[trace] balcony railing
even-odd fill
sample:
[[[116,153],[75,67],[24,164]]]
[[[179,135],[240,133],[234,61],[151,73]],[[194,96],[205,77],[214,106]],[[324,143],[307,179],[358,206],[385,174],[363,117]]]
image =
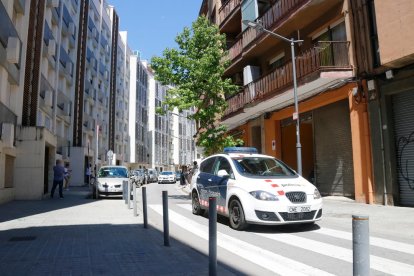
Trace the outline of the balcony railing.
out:
[[[310,74],[318,71],[335,70],[350,70],[351,68],[349,61],[349,41],[325,41],[323,42],[318,42],[317,46],[296,57],[296,71],[298,80]],[[266,97],[271,95],[273,96],[282,91],[287,87],[292,85],[293,81],[292,72],[292,60],[277,68],[273,71],[244,87],[241,92],[232,97],[227,100],[228,106],[223,116],[226,116],[241,109],[247,104],[257,102]]]
[[[267,10],[265,14],[258,18],[258,19],[265,28],[271,30],[284,19],[295,10],[304,5],[308,0],[278,0],[271,8]],[[245,48],[258,38],[262,36],[263,32],[257,30],[252,28],[246,28],[241,37],[229,50],[229,57],[231,61],[240,54],[243,48]],[[238,53],[235,55],[231,55],[231,53]]]
[[[226,19],[236,8],[240,6],[241,0],[228,0],[228,1],[224,3],[221,7],[219,11],[219,25],[221,25]]]

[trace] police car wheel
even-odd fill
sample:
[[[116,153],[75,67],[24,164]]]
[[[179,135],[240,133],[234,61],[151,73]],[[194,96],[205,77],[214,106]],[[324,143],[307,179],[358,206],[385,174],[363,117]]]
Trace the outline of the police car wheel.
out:
[[[234,199],[230,202],[229,215],[230,227],[236,230],[242,230],[246,228],[247,224],[245,220],[244,212],[241,204],[239,200],[235,199]]]
[[[204,212],[205,211],[201,208],[198,196],[196,192],[193,192],[192,195],[192,213],[195,215],[202,215]]]

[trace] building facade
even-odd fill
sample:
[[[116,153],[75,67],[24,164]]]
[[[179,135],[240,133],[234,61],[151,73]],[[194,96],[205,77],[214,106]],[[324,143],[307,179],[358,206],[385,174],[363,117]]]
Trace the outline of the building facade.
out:
[[[58,158],[71,166],[72,172],[71,185],[84,185],[86,165],[90,164],[97,167],[108,162],[107,155],[108,150],[113,150],[115,158],[112,162],[120,164],[127,162],[129,157],[128,118],[128,110],[123,116],[117,115],[118,108],[122,107],[123,114],[128,109],[129,75],[129,52],[126,39],[119,34],[119,19],[114,8],[104,0],[71,0],[7,1],[0,1],[1,22],[0,75],[1,98],[0,105],[1,138],[0,143],[0,203],[16,199],[40,199],[48,195],[53,181],[53,166]],[[115,142],[118,132],[123,140]]]
[[[414,35],[410,29],[414,22],[414,2],[405,0],[395,1],[363,0],[353,0],[351,4],[355,21],[353,26],[356,40],[356,59],[358,64],[357,73],[361,83],[359,87],[363,101],[368,102],[368,110],[372,149],[373,171],[372,179],[375,202],[388,205],[414,206],[414,126],[413,122],[414,90]],[[368,28],[360,28],[361,24]]]
[[[323,195],[336,195],[350,197],[359,202],[374,203],[372,175],[371,142],[367,111],[367,103],[361,97],[360,84],[357,75],[354,45],[353,11],[348,0],[337,0],[315,1],[311,0],[283,1],[231,0],[229,1],[203,1],[200,11],[219,27],[221,32],[226,34],[231,65],[225,72],[225,77],[229,77],[242,88],[239,93],[227,99],[229,107],[221,121],[230,127],[229,134],[244,140],[245,145],[257,147],[259,151],[279,158],[292,167],[297,170],[297,148],[301,148],[302,160],[302,175],[316,185]],[[293,65],[290,44],[258,29],[251,28],[243,24],[243,19],[259,22],[266,29],[290,39],[303,40],[303,43],[294,43],[298,106],[299,114],[294,114]],[[300,143],[296,143],[296,119],[300,122]]]
[[[0,1],[0,16],[1,20],[0,35],[0,139],[0,203],[8,201],[16,197],[22,189],[19,184],[15,179],[15,168],[17,161],[18,152],[16,147],[15,134],[22,122],[22,109],[25,71],[27,38],[30,8],[31,1],[18,1],[9,0],[5,1]]]

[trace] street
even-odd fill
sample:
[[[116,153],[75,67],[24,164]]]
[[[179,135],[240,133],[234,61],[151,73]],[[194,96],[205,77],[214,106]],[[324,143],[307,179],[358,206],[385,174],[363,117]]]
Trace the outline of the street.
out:
[[[254,225],[243,232],[235,231],[229,227],[227,218],[218,216],[218,261],[249,275],[352,275],[353,262],[352,249],[352,215],[370,215],[370,251],[371,275],[414,275],[414,243],[413,220],[414,210],[407,208],[389,207],[358,204],[343,198],[326,198],[324,202],[324,214],[322,220],[315,225],[309,226],[296,225],[280,226],[266,226]],[[169,207],[170,235],[176,239],[208,255],[208,216],[196,216],[191,213],[191,201],[178,185],[170,185],[152,184],[147,186],[147,193],[149,208],[149,220],[150,224],[162,231],[162,203],[161,198],[162,190],[167,190],[169,195]]]

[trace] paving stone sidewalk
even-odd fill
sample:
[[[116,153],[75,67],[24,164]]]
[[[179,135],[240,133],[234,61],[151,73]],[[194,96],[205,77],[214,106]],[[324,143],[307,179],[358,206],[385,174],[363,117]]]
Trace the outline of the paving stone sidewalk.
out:
[[[207,256],[176,240],[171,239],[171,247],[163,247],[163,234],[156,229],[151,227],[144,229],[142,223],[142,216],[134,217],[131,211],[127,209],[122,200],[93,200],[88,198],[89,191],[83,187],[75,187],[65,193],[65,199],[46,199],[39,201],[16,201],[0,205],[0,275],[208,275],[208,256]],[[233,274],[220,264],[217,271],[219,275]]]

